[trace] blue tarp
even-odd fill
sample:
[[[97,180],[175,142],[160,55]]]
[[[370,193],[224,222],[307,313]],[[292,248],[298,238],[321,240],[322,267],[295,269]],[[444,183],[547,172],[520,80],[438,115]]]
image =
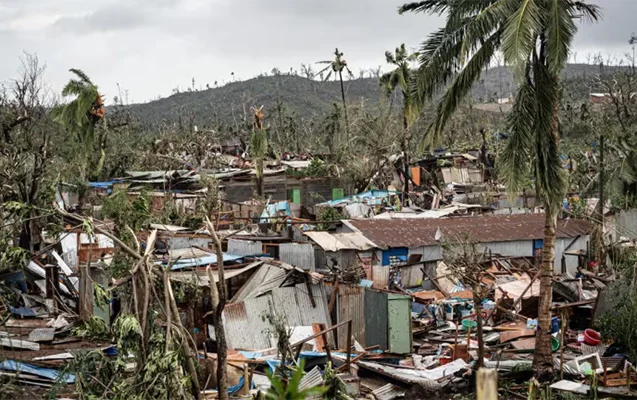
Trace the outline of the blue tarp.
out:
[[[241,377],[237,385],[233,386],[228,388],[228,393],[230,394],[234,394],[238,392],[244,385],[244,377]],[[251,389],[255,387],[254,382],[252,382]]]
[[[9,307],[10,312],[15,315],[23,317],[35,317],[36,315],[35,311],[30,308],[25,307],[21,307],[17,308]]]
[[[10,371],[21,372],[49,379],[55,381],[60,377],[60,371],[53,369],[47,368],[43,368],[28,364],[14,361],[15,360],[4,360],[0,365],[0,370]],[[65,383],[75,383],[75,375],[69,374],[61,377]]]
[[[248,359],[257,359],[262,357],[262,353],[257,352],[241,351],[240,350],[240,354],[241,354]]]
[[[171,270],[177,270],[192,267],[209,265],[210,264],[217,264],[217,257],[215,254],[211,254],[211,255],[203,257],[186,259],[180,259],[176,263],[172,265]],[[223,254],[223,262],[234,261],[244,258],[245,256],[230,254]]]
[[[397,191],[377,190],[372,190],[357,194],[352,196],[348,196],[341,199],[329,201],[315,205],[318,206],[336,206],[342,204],[346,204],[352,202],[360,202],[365,203],[369,205],[380,205],[383,199],[385,199],[393,195],[398,195],[401,193]]]

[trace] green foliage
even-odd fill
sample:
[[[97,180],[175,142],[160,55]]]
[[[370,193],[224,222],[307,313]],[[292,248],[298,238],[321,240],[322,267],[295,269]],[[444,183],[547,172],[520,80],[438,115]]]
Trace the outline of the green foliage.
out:
[[[113,220],[121,234],[127,235],[125,227],[128,226],[134,231],[138,231],[150,222],[151,216],[151,206],[150,199],[143,193],[137,196],[132,199],[126,191],[117,191],[104,199],[102,210],[103,217]]]
[[[627,279],[623,278],[614,282],[606,289],[608,306],[605,313],[595,322],[605,340],[612,340],[617,344],[622,346],[626,349],[626,353],[633,362],[637,361],[637,291],[632,287]]]
[[[309,164],[307,168],[303,169],[288,169],[285,173],[289,176],[302,178],[305,177],[326,177],[330,175],[330,171],[328,167],[325,162],[319,159],[312,159]]]
[[[334,225],[334,221],[338,221],[344,218],[337,209],[332,207],[320,207],[317,213],[317,219],[320,223],[317,226],[319,230],[326,230],[330,228],[330,227]]]
[[[31,256],[30,252],[22,248],[13,245],[13,239],[11,236],[9,231],[4,230],[0,230],[0,272],[4,272],[19,269],[25,266]]]
[[[78,352],[62,371],[63,372],[59,375],[60,379],[55,387],[50,394],[50,398],[54,398],[55,394],[60,388],[64,386],[63,377],[69,374],[75,374],[75,389],[79,396],[79,400],[92,400],[112,398],[113,382],[124,374],[125,363],[120,363],[115,359],[109,358],[100,350],[92,350],[85,352]]]
[[[76,75],[77,79],[71,79],[65,86],[62,91],[62,96],[74,96],[75,98],[67,104],[53,110],[54,119],[67,128],[71,132],[76,134],[79,141],[86,144],[92,144],[94,129],[96,121],[95,116],[92,112],[96,102],[100,96],[97,87],[91,81],[81,70],[71,69],[71,72]]]
[[[192,399],[189,389],[191,384],[190,378],[184,375],[182,367],[184,355],[180,347],[166,351],[165,333],[152,323],[153,332],[149,340],[145,360],[140,357],[141,329],[136,317],[123,313],[113,325],[113,335],[117,345],[118,355],[114,357],[108,357],[98,350],[77,354],[64,370],[63,374],[71,373],[76,375],[76,392],[81,400],[95,400],[99,399],[114,400],[177,399]],[[150,317],[151,322],[156,320],[157,314]],[[57,391],[64,383],[59,382]],[[135,367],[134,374],[131,367]],[[51,394],[55,395],[56,389]]]
[[[105,321],[100,318],[95,316],[91,316],[89,320],[85,322],[81,322],[78,326],[73,329],[73,334],[80,337],[90,340],[105,340],[109,339],[110,335],[110,331]]]
[[[345,384],[337,375],[336,371],[332,367],[331,363],[329,361],[323,375],[324,385],[327,389],[325,393],[323,394],[323,398],[327,400],[354,400],[347,393],[347,389]]]
[[[94,298],[94,305],[100,308],[104,308],[108,306],[111,298],[109,290],[96,282],[93,282]]]
[[[285,367],[286,362],[291,355],[289,349],[290,339],[292,335],[292,331],[289,327],[286,315],[282,314],[277,314],[265,313],[261,315],[262,321],[270,323],[270,328],[267,328],[264,333],[270,337],[277,339],[277,350],[281,360],[281,366]]]
[[[289,380],[277,374],[267,373],[271,383],[271,387],[266,394],[266,399],[271,400],[304,400],[311,396],[320,396],[325,394],[327,388],[323,387],[317,387],[301,390],[299,388],[299,384],[304,375],[304,369],[303,371],[304,362],[302,361],[298,367],[292,371],[292,375]]]
[[[139,322],[135,316],[128,314],[123,314],[118,317],[113,325],[113,330],[117,345],[119,351],[125,354],[129,352],[135,352],[139,350],[139,342],[140,344],[142,334]]]
[[[197,277],[193,276],[184,282],[173,282],[173,290],[175,298],[178,304],[196,304],[202,299],[203,295],[203,289],[198,283]]]

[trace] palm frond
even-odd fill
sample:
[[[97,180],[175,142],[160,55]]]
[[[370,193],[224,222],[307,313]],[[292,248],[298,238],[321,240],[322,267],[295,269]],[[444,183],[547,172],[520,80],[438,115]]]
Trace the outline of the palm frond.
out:
[[[562,200],[566,190],[566,179],[559,152],[559,138],[557,134],[558,83],[556,78],[543,63],[533,62],[533,78],[535,83],[536,105],[536,116],[534,129],[536,138],[535,165],[536,171],[535,175],[539,189],[544,196],[548,207],[557,207]]]
[[[403,14],[407,12],[412,12],[417,13],[422,12],[426,12],[430,14],[441,14],[448,10],[454,0],[425,0],[423,1],[413,2],[405,4],[398,9],[398,14]]]
[[[69,71],[79,77],[83,83],[94,86],[94,85],[88,76],[82,70],[73,68],[69,70]]]
[[[547,42],[547,59],[551,74],[559,74],[564,67],[568,60],[570,49],[577,29],[567,3],[562,0],[550,0],[548,17]]]
[[[433,128],[430,144],[433,144],[437,142],[447,123],[464,98],[470,91],[473,85],[479,78],[483,70],[491,61],[494,54],[500,43],[501,36],[501,32],[498,31],[485,40],[483,44],[473,55],[462,70],[456,77],[453,83],[447,90],[437,107],[435,121]]]
[[[463,63],[468,56],[473,52],[483,38],[488,37],[500,28],[500,27],[507,18],[509,9],[504,1],[495,1],[478,12],[478,14],[471,18],[466,25],[465,31],[460,52],[460,62]]]
[[[588,22],[595,22],[602,18],[601,8],[597,5],[585,3],[584,1],[574,1],[568,5],[574,9],[581,13],[581,18]]]
[[[413,89],[422,102],[431,99],[435,93],[446,86],[460,67],[459,61],[456,56],[460,50],[464,33],[464,27],[461,27],[449,33],[446,28],[442,28],[432,33],[422,45],[419,54],[419,60],[420,64],[417,71],[415,84]]]
[[[517,6],[510,10],[511,15],[506,22],[502,42],[502,49],[506,62],[516,68],[518,76],[522,76],[526,63],[536,46],[537,39],[542,27],[541,16],[541,9],[536,0],[522,0],[518,2],[512,2]]]
[[[389,51],[386,51],[385,54],[386,62],[389,64],[396,64],[396,59],[393,54]]]
[[[498,175],[503,177],[507,189],[510,194],[516,194],[523,190],[526,179],[532,175],[530,164],[534,150],[535,100],[535,92],[533,86],[527,81],[519,87],[516,97],[516,100],[511,111],[507,116],[507,125],[510,135],[505,147],[500,156],[498,163]]]

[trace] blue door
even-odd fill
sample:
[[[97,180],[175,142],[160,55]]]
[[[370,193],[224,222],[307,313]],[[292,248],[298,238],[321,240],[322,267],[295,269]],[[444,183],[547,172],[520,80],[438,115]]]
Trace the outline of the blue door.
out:
[[[388,266],[394,264],[402,264],[407,262],[408,252],[408,248],[392,248],[383,251],[382,256],[382,266]]]

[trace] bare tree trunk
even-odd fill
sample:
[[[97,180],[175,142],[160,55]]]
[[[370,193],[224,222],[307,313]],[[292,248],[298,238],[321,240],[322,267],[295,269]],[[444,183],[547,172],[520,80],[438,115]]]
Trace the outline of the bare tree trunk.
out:
[[[482,306],[482,301],[481,297],[476,294],[475,290],[480,290],[475,288],[473,298],[474,302],[474,308],[476,313],[477,329],[478,353],[478,357],[477,368],[482,368],[484,363],[484,346],[483,329]],[[468,347],[469,349],[469,342]]]
[[[408,150],[409,144],[409,133],[408,135],[409,124],[407,114],[407,106],[406,104],[404,109],[403,124],[404,130],[403,135],[403,139],[401,144],[402,148],[403,156],[403,175],[404,179],[403,196],[402,202],[405,207],[409,205],[409,197],[410,171],[410,163]],[[407,102],[406,98],[404,101]]]
[[[547,204],[545,212],[545,226],[540,279],[540,295],[538,317],[538,325],[536,337],[536,343],[533,364],[538,377],[547,377],[553,374],[553,364],[551,340],[551,317],[552,295],[552,281],[554,269],[555,246],[557,215],[555,208]]]
[[[345,122],[346,138],[348,141],[350,138],[350,133],[349,124],[348,113],[345,95],[344,85],[342,75],[342,71],[339,71],[339,77],[341,90],[341,94],[343,106]]]
[[[229,397],[228,393],[227,362],[227,345],[222,318],[223,311],[227,302],[227,298],[223,260],[223,254],[222,245],[212,223],[207,219],[207,225],[214,242],[217,258],[218,278],[219,284],[217,285],[211,270],[209,268],[208,273],[210,281],[210,286],[212,305],[212,315],[215,331],[215,335],[217,343],[217,368],[218,398],[221,400],[227,400]],[[247,385],[248,381],[243,383]]]
[[[259,156],[256,161],[256,192],[258,197],[262,197],[264,193],[264,174],[263,170],[264,164],[263,157]]]

